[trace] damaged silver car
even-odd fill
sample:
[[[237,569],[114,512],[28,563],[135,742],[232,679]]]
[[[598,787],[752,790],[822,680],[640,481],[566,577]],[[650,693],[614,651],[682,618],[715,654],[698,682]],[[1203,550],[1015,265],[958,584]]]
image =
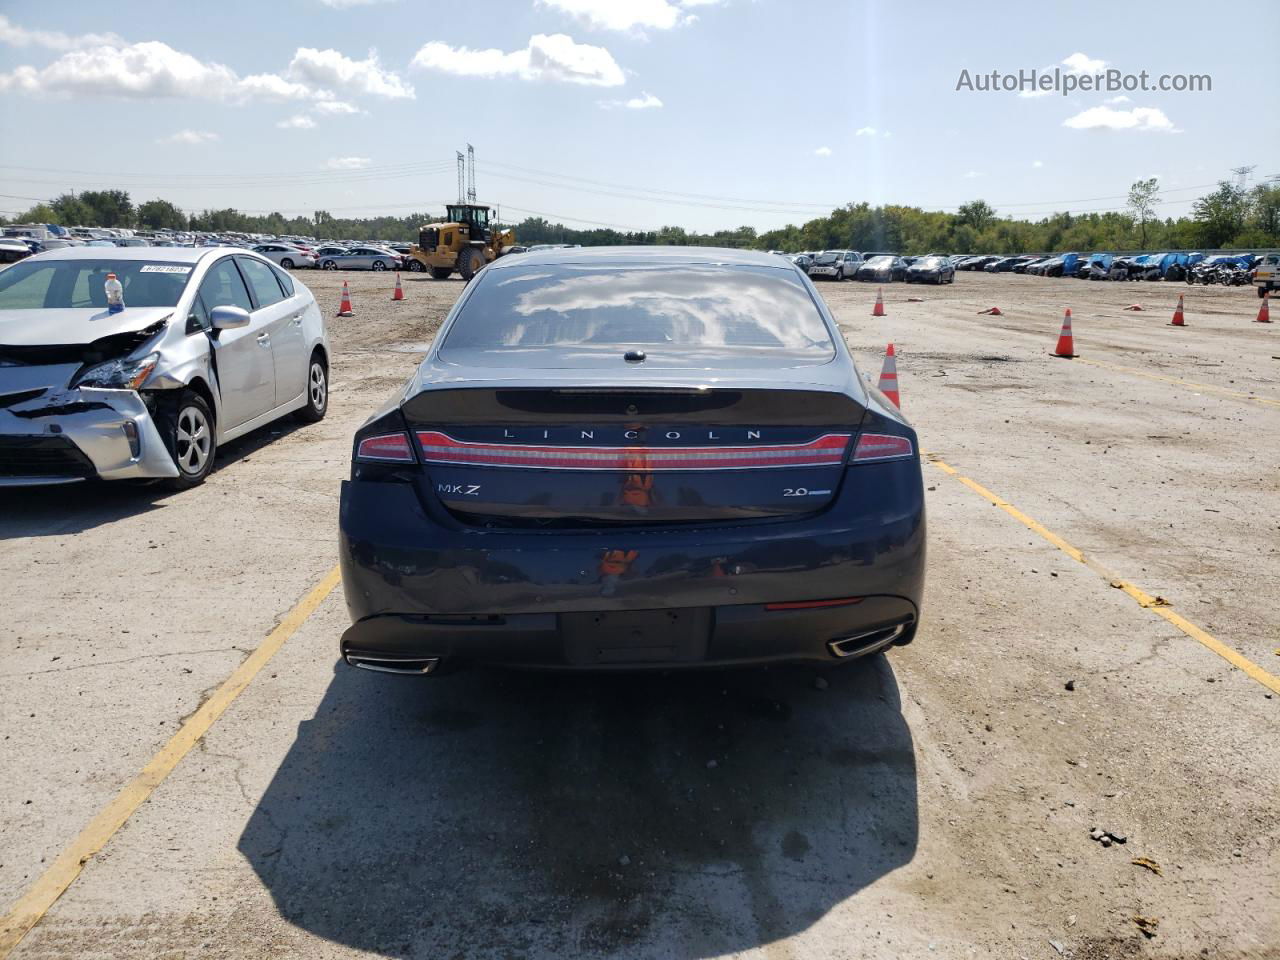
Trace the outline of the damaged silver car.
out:
[[[308,422],[323,419],[328,403],[329,351],[323,318],[312,293],[287,272],[250,251],[226,249],[84,248],[58,250],[30,257],[0,272],[0,487],[69,483],[92,478],[162,480],[179,489],[200,484],[212,470],[218,445],[291,413]]]

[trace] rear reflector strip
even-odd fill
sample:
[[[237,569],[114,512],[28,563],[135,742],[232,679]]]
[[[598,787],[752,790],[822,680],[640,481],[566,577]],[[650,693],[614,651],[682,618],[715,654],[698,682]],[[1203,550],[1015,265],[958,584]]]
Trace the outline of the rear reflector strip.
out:
[[[852,597],[826,600],[782,602],[765,604],[765,611],[779,611],[846,606],[862,603],[863,597]]]
[[[853,463],[906,458],[914,455],[912,442],[908,438],[889,435],[863,434],[859,438],[852,460]]]
[[[410,462],[414,459],[408,435],[404,433],[395,433],[366,438],[361,440],[357,448],[357,458],[364,460],[403,462]]]
[[[843,463],[850,434],[828,434],[804,444],[780,445],[705,447],[579,447],[494,444],[459,441],[441,432],[423,431],[417,434],[424,461],[430,463],[550,469],[638,472],[744,469],[810,466],[838,466]]]

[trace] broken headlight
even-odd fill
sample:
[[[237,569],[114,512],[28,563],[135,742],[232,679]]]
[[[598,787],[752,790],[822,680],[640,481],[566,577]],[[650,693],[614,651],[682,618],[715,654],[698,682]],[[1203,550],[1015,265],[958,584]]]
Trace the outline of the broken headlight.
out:
[[[119,358],[89,367],[73,381],[72,387],[88,387],[137,390],[156,367],[160,358],[160,353],[153,353],[140,358]]]

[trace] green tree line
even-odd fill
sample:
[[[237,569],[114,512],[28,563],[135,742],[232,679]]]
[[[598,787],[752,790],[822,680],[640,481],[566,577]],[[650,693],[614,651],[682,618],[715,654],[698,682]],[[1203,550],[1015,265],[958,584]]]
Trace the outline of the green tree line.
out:
[[[1160,219],[1158,182],[1146,179],[1132,185],[1126,210],[1081,214],[1060,212],[1032,221],[1003,216],[983,200],[971,201],[955,212],[929,211],[913,206],[851,203],[802,224],[761,232],[749,226],[704,233],[669,225],[653,231],[623,231],[607,227],[579,228],[533,216],[512,225],[521,244],[572,243],[587,245],[704,245],[786,250],[848,249],[905,253],[1010,253],[1064,251],[1255,248],[1280,246],[1280,186],[1265,183],[1248,190],[1226,181],[1193,203],[1190,216]],[[399,217],[339,218],[319,209],[311,217],[247,214],[234,208],[210,209],[189,215],[167,200],[155,199],[135,205],[126,190],[69,192],[25,212],[14,221],[83,226],[303,235],[340,240],[413,241],[421,224],[440,219],[441,215],[418,212]]]

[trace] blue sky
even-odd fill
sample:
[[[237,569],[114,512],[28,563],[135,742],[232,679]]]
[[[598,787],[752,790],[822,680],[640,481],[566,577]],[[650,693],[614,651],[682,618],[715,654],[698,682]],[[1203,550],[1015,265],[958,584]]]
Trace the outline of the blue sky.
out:
[[[953,3],[794,3],[777,0],[496,0],[470,4],[429,0],[225,0],[217,4],[0,2],[0,210],[17,211],[66,190],[123,186],[139,201],[162,196],[189,210],[230,205],[257,212],[364,214],[433,210],[456,195],[454,151],[475,144],[479,196],[512,220],[534,211],[573,223],[649,228],[672,222],[698,229],[800,222],[848,201],[895,202],[947,210],[980,196],[1013,216],[1118,208],[1135,178],[1160,176],[1166,216],[1185,213],[1194,197],[1238,165],[1257,164],[1254,181],[1280,173],[1280,125],[1264,110],[1274,79],[1273,37],[1238,22],[1225,34],[1216,23],[1206,36],[1204,4],[1000,6]],[[1213,91],[1045,94],[956,91],[961,74],[1011,73],[1054,66],[1076,77],[1111,68],[1130,73],[1209,74]]]

